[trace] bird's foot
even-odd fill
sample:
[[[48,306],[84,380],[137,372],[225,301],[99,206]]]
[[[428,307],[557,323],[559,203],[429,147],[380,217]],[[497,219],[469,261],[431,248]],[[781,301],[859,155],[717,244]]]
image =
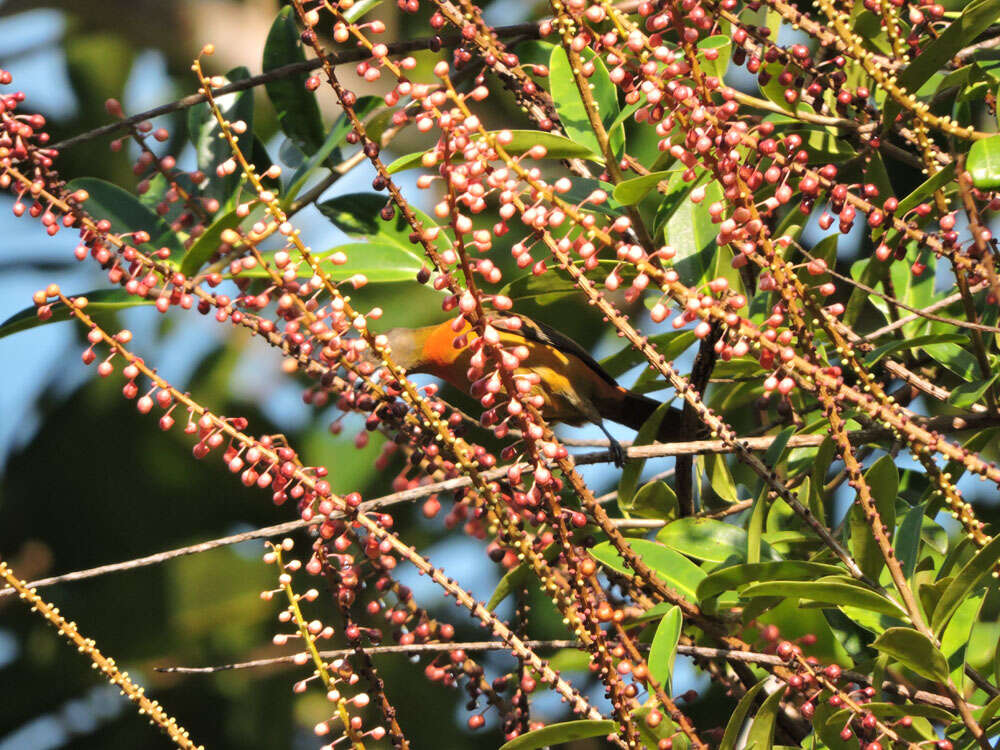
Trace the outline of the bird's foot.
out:
[[[622,468],[627,460],[626,452],[622,445],[615,439],[611,438],[609,442],[609,449],[613,463],[618,468]]]
[[[596,424],[605,435],[609,442],[609,451],[614,465],[618,468],[622,468],[626,462],[627,458],[626,451],[619,442],[615,439],[602,422],[596,422]]]

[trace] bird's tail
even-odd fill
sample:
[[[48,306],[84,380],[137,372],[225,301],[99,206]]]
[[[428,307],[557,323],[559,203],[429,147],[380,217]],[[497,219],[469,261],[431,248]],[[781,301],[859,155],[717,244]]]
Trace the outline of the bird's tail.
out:
[[[621,391],[613,401],[600,404],[600,411],[603,417],[637,430],[643,426],[661,403],[643,395],[635,393],[619,387]],[[663,417],[656,439],[660,442],[673,442],[684,439],[682,411],[671,408]]]

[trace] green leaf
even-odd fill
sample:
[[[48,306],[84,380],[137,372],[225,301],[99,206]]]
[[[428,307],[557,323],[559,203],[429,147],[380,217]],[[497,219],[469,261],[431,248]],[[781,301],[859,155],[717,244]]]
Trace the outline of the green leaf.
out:
[[[627,545],[652,569],[665,581],[675,588],[684,597],[694,601],[696,597],[697,587],[706,575],[700,568],[682,555],[660,544],[644,539],[631,539]],[[631,568],[627,567],[624,560],[611,543],[606,541],[597,545],[590,550],[592,556],[613,571],[629,576],[633,575]]]
[[[532,566],[529,562],[525,561],[508,571],[498,584],[486,606],[491,611],[516,590],[524,588],[530,582],[536,580]],[[541,556],[545,561],[550,562],[555,558],[559,551],[559,545],[551,544],[542,551]]]
[[[966,659],[970,660],[971,648],[970,644],[974,627],[979,617],[984,597],[971,597],[963,602],[944,630],[940,640],[940,651],[947,663],[951,673],[950,677],[960,691],[964,690]]]
[[[869,46],[876,51],[886,55],[892,55],[892,50],[889,41],[881,23],[881,18],[870,11],[864,10],[857,14],[854,20],[854,29],[857,34],[867,41]]]
[[[785,692],[783,688],[779,688],[769,695],[757,712],[746,738],[746,747],[752,750],[772,750],[778,710]]]
[[[936,634],[940,634],[960,605],[991,572],[1000,557],[1000,536],[998,536],[975,554],[961,569],[942,593],[933,614],[931,626]]]
[[[811,478],[817,509],[823,508],[823,490],[827,473],[836,454],[836,447],[831,437],[826,437],[817,450],[811,471]],[[816,515],[820,520],[824,519],[825,513]]]
[[[988,723],[1000,710],[1000,695],[997,695],[989,701],[989,703],[982,709],[982,713],[976,719],[982,724]]]
[[[281,129],[287,137],[307,155],[312,155],[321,148],[325,139],[325,134],[319,108],[314,93],[307,90],[304,84],[310,74],[303,72],[264,83],[265,89],[276,111]],[[304,62],[306,58],[300,43],[300,33],[294,19],[292,7],[281,8],[272,25],[265,44],[261,69],[265,72],[293,63]]]
[[[608,132],[613,132],[616,128],[623,127],[632,115],[648,103],[645,94],[641,94],[640,98],[633,103],[627,105],[621,109],[618,115],[608,128]]]
[[[614,188],[613,197],[623,205],[634,205],[640,201],[662,181],[667,180],[679,170],[663,170],[622,181]]]
[[[665,482],[661,481],[651,481],[641,487],[634,495],[629,503],[624,504],[620,503],[621,510],[628,516],[661,520],[667,520],[677,516],[678,508],[678,503],[676,495],[672,488]]]
[[[826,747],[830,750],[857,750],[859,742],[852,736],[847,742],[838,735],[846,722],[842,721],[839,724],[833,721],[833,716],[838,711],[826,701],[819,701],[816,707],[813,722],[815,733],[823,743],[815,745],[816,749]]]
[[[548,84],[559,119],[566,134],[569,138],[588,147],[593,154],[602,154],[599,143],[589,120],[582,96],[573,75],[566,51],[560,46],[554,46],[550,57]],[[583,61],[594,65],[594,71],[587,81],[599,117],[606,130],[614,123],[619,113],[616,87],[612,83],[603,59],[588,48],[579,53]],[[624,132],[620,126],[608,133],[612,153],[618,155],[624,145]]]
[[[631,504],[638,485],[639,479],[645,464],[645,459],[631,459],[623,467],[618,488],[618,505],[624,511]],[[672,409],[668,402],[660,405],[639,429],[633,445],[637,446],[651,444],[656,438],[662,421]]]
[[[665,240],[676,252],[674,259],[674,267],[685,284],[698,284],[703,281],[707,271],[711,268],[716,248],[715,242],[718,232],[708,212],[709,207],[714,203],[723,199],[722,189],[719,183],[712,181],[706,185],[705,199],[696,204],[688,200],[682,200],[667,222],[664,230]]]
[[[940,35],[926,46],[898,76],[897,85],[907,92],[915,93],[960,50],[989,28],[1000,14],[1000,0],[976,0],[966,6],[957,20],[950,24]],[[883,123],[893,123],[901,107],[893,100],[887,100],[883,116]]]
[[[865,364],[873,365],[885,357],[894,353],[924,346],[930,344],[966,342],[968,337],[960,334],[948,334],[943,333],[917,336],[900,340],[894,340],[875,348],[865,356]]]
[[[382,0],[357,0],[350,8],[343,12],[343,17],[346,23],[351,24],[353,23],[370,10],[381,4]]]
[[[814,636],[809,643],[802,646],[804,655],[814,657],[825,663],[835,663],[845,666],[851,665],[852,661],[849,654],[841,642],[842,636],[834,633],[824,612],[820,609],[801,607],[794,600],[786,600],[756,616],[756,620],[759,626],[774,625],[778,628],[783,639],[795,642],[807,635]]]
[[[705,72],[722,80],[728,67],[730,60],[732,42],[731,37],[724,35],[714,35],[703,39],[698,42],[699,60],[702,68]],[[710,61],[705,54],[707,50],[714,50],[718,53],[716,59]]]
[[[553,270],[541,275],[530,273],[513,279],[502,287],[499,293],[508,297],[515,302],[530,300],[539,305],[546,305],[579,294],[579,290],[573,280],[562,275],[559,271]]]
[[[681,610],[675,605],[670,608],[657,627],[651,646],[648,658],[649,671],[653,678],[664,687],[668,695],[672,693],[671,683],[677,646],[680,638],[683,621]]]
[[[949,671],[946,659],[928,637],[911,628],[899,627],[892,627],[877,637],[871,645],[876,649],[889,655],[917,674],[928,679],[944,682],[948,681]]]
[[[843,569],[832,565],[792,560],[787,561],[740,564],[713,571],[698,585],[697,598],[700,603],[725,591],[734,591],[744,584],[778,579],[791,580],[810,580],[843,573]]]
[[[547,726],[537,730],[526,733],[502,745],[500,750],[535,750],[549,746],[592,737],[602,737],[618,732],[618,723],[611,720],[576,720]]]
[[[1000,135],[994,135],[988,138],[979,140],[973,143],[968,155],[967,167],[972,176],[974,186],[981,189],[994,189],[1000,187]]]
[[[765,684],[769,678],[765,677],[744,694],[738,703],[727,723],[725,732],[719,746],[719,750],[735,750],[746,719],[756,700],[757,696],[763,689]]]
[[[891,456],[886,455],[879,459],[864,475],[870,490],[873,501],[890,538],[895,526],[895,505],[898,488],[898,471]],[[864,510],[859,503],[855,503],[850,510],[850,547],[852,555],[868,578],[877,581],[885,561],[866,518]]]
[[[734,479],[723,454],[706,454],[703,458],[706,476],[713,491],[724,501],[730,503],[739,503],[739,495]]]
[[[833,606],[852,606],[899,618],[905,618],[905,613],[893,603],[874,591],[846,581],[831,580],[811,581],[773,580],[750,585],[741,592],[741,596],[751,598],[763,596],[809,600]]]
[[[922,348],[927,354],[963,379],[970,382],[981,374],[976,358],[968,350],[968,346],[950,343],[925,345]]]
[[[71,296],[87,298],[89,303],[86,308],[87,315],[94,316],[103,313],[120,311],[128,308],[155,304],[155,299],[148,299],[128,294],[123,288],[100,289]],[[33,305],[18,312],[0,324],[0,338],[47,324],[75,319],[68,307],[62,304],[52,306],[52,316],[43,322],[37,315],[37,308]]]
[[[766,83],[761,84],[758,75],[758,84],[761,92],[767,99],[776,104],[789,113],[794,113],[800,111],[813,112],[812,108],[800,97],[792,103],[785,99],[785,93],[788,89],[780,83],[779,78],[786,69],[786,64],[777,61],[765,65],[763,70],[767,73],[769,77]],[[802,75],[802,69],[796,65],[792,65],[787,68],[795,76]]]
[[[188,134],[195,149],[198,169],[209,177],[203,190],[205,195],[217,198],[221,204],[233,207],[237,199],[236,193],[241,177],[238,169],[234,174],[219,178],[216,174],[216,168],[232,156],[228,143],[225,139],[220,138],[221,130],[208,104],[202,103],[191,108],[188,112]],[[253,141],[253,123],[254,105],[253,88],[217,97],[216,102],[222,115],[229,122],[244,121],[247,126],[246,131],[237,137],[237,144],[241,151],[248,159],[252,159]],[[223,79],[223,85],[249,78],[251,73],[243,66],[232,69]]]
[[[366,134],[370,140],[376,143],[381,143],[384,133],[392,124],[393,118],[398,109],[386,107],[370,118],[365,124],[365,128]]]
[[[543,145],[547,150],[545,158],[552,159],[595,158],[594,153],[585,145],[556,134],[529,130],[512,130],[513,140],[509,145],[504,146],[504,150],[513,156],[522,155],[536,145]],[[388,173],[392,174],[421,166],[424,152],[416,152],[398,158],[387,166]],[[459,157],[452,161],[462,161]]]
[[[948,403],[958,408],[966,409],[981,401],[985,393],[996,380],[1000,376],[999,372],[987,380],[963,384],[953,389],[948,398]]]
[[[881,719],[893,719],[908,715],[923,717],[947,724],[958,719],[957,715],[937,706],[913,703],[899,704],[876,702],[864,704],[866,710]],[[832,720],[841,719],[841,727],[850,718],[851,710],[842,708],[833,715]]]
[[[650,748],[656,748],[662,740],[670,739],[675,750],[688,750],[689,746],[686,736],[678,733],[676,727],[670,717],[659,710],[658,705],[651,702],[636,709],[632,715],[642,743],[641,747]],[[655,708],[663,718],[653,728],[647,723],[646,718]]]
[[[82,189],[87,191],[89,197],[84,206],[85,210],[97,221],[105,219],[111,222],[112,232],[125,234],[143,230],[150,234],[150,242],[137,246],[146,254],[153,253],[161,247],[169,247],[172,257],[179,256],[183,251],[183,246],[177,234],[155,213],[137,199],[134,195],[111,183],[94,177],[81,177],[68,182],[65,189],[68,193]]]
[[[744,561],[746,557],[747,543],[747,532],[741,528],[715,519],[687,517],[672,522],[659,531],[656,537],[658,541],[681,553],[699,560],[722,563],[732,559]],[[765,542],[763,552],[771,561],[781,559]]]
[[[777,435],[765,454],[763,461],[766,466],[773,468],[777,466],[783,455],[788,442],[796,430],[795,426],[791,426],[786,428]]]
[[[747,529],[746,552],[746,562],[753,564],[759,563],[763,543],[762,538],[765,520],[767,515],[768,505],[766,498],[762,495],[755,499],[748,522]]]
[[[676,160],[671,163],[669,171],[672,172],[665,190],[659,198],[660,202],[654,218],[654,235],[666,234],[666,225],[677,210],[683,205],[688,202],[687,198],[695,187],[704,185],[707,191],[712,181],[709,173],[703,173],[695,182],[690,182],[683,179],[686,169],[681,162]]]
[[[221,240],[221,235],[225,230],[237,227],[243,220],[234,209],[215,220],[195,241],[183,256],[179,271],[188,277],[193,277],[217,250]]]
[[[324,269],[334,281],[341,281],[357,274],[364,274],[371,283],[412,281],[423,264],[421,259],[398,245],[386,242],[373,242],[369,243],[348,243],[314,255],[322,263],[335,253],[342,252],[347,256],[347,262],[339,265],[324,263]],[[241,275],[245,277],[267,277],[267,273],[262,267],[258,266],[248,271],[244,271]],[[298,269],[303,276],[312,276],[312,269],[304,262]],[[271,253],[264,257],[270,258]]]
[[[920,537],[926,505],[921,504],[910,508],[897,529],[894,548],[904,575],[909,581],[912,577],[919,559]]]

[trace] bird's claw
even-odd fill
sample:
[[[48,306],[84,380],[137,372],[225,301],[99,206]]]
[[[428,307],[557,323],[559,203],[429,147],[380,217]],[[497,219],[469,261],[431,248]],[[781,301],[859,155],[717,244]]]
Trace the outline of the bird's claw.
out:
[[[610,442],[609,449],[613,463],[618,468],[622,468],[627,460],[626,452],[620,443],[611,438]]]

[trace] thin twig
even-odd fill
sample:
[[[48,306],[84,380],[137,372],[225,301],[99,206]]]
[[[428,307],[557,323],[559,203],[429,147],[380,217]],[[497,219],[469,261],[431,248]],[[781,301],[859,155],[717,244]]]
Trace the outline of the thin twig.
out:
[[[924,308],[920,311],[911,314],[867,334],[861,336],[859,340],[867,342],[873,341],[919,318],[928,318],[928,314],[949,306],[961,300],[961,293],[957,292]],[[983,281],[971,288],[971,293],[977,293],[987,288],[989,284],[987,281]],[[966,321],[959,321],[960,324]]]
[[[72,137],[48,147],[58,151],[62,151],[100,137],[112,134],[147,120],[191,107],[206,101],[205,94],[193,94]],[[213,96],[217,97],[244,90],[300,73],[309,72],[321,67],[322,63],[318,58],[277,67],[264,73],[241,80],[213,90]],[[434,37],[422,37],[418,39],[387,44],[388,55],[396,55],[418,50],[428,49],[439,40],[442,47],[453,47],[465,41],[460,33],[453,33]],[[523,23],[507,26],[496,27],[495,32],[502,37],[524,36],[530,38],[538,38],[539,23]],[[370,52],[364,48],[341,50],[328,56],[329,61],[335,64],[354,62],[370,58]]]
[[[508,646],[500,641],[467,641],[368,647],[363,650],[369,655],[401,654],[409,656],[417,654],[462,651],[481,651],[508,650]],[[776,655],[749,651],[678,644],[677,653],[686,656],[705,659],[724,659],[728,661],[769,666],[787,666],[787,661]],[[224,671],[248,669],[293,663],[295,655],[274,657],[207,667],[156,667],[155,672],[185,674],[212,674]],[[882,688],[912,701],[934,705],[953,710],[955,705],[949,698],[929,691],[913,690],[894,682],[884,681]],[[579,640],[526,640],[523,644],[532,649],[579,648],[583,645]],[[319,652],[324,659],[348,658],[356,653],[355,648]],[[843,677],[862,684],[867,684],[869,678],[859,673],[845,672]],[[640,649],[648,649],[648,644],[637,643]]]
[[[28,586],[40,588],[158,564],[172,559],[254,539],[268,538],[290,533],[322,521],[323,517],[318,515],[309,521],[295,520],[126,561],[73,572],[32,581]],[[680,443],[655,444],[629,447],[626,451],[627,457],[643,459],[682,455],[731,452],[732,448],[720,440],[702,440]],[[436,493],[444,493],[470,486],[471,480],[466,477],[458,477],[393,493],[361,503],[361,511],[366,512],[420,499]],[[932,418],[922,422],[923,427],[943,433],[983,428],[1000,424],[1000,414],[978,414],[973,416]],[[852,443],[875,441],[892,435],[889,431],[877,428],[848,432]],[[824,441],[825,435],[793,435],[787,442],[787,448],[816,447]],[[613,460],[608,450],[574,456],[576,465],[607,463]],[[750,451],[766,451],[775,440],[774,436],[739,438]],[[502,466],[481,473],[484,479],[489,482],[506,476],[509,466]],[[719,518],[743,510],[746,506],[740,503],[706,517]],[[599,503],[615,499],[617,491],[598,498]],[[0,599],[13,594],[13,588],[2,588],[0,592]],[[635,528],[656,528],[652,525],[637,524]],[[653,478],[668,477],[672,470]]]
[[[868,294],[874,295],[911,313],[909,320],[920,318],[981,332],[1000,333],[1000,327],[992,326],[971,321],[949,318],[933,315],[931,309],[937,309],[945,305],[931,306],[922,309],[913,307],[889,295],[879,291],[861,282],[839,273],[828,267],[824,272],[835,278],[861,290]],[[800,244],[796,243],[797,248],[808,259],[813,260],[814,256]],[[970,294],[980,291],[987,285],[985,282],[969,288]],[[876,337],[872,334],[868,334],[864,339],[870,341]],[[887,327],[879,330],[884,333],[895,329]],[[956,300],[961,300],[963,296],[959,293]]]

